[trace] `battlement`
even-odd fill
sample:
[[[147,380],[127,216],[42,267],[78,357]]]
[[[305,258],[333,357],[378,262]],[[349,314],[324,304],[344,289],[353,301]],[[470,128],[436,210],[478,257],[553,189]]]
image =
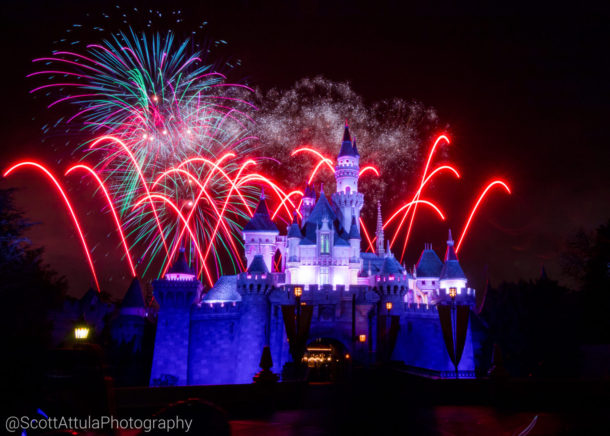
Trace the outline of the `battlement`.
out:
[[[332,199],[335,204],[340,207],[361,207],[364,202],[364,195],[359,192],[354,192],[346,193],[341,191],[332,194]]]
[[[168,280],[162,279],[153,281],[153,294],[162,309],[167,308],[176,308],[187,309],[192,305],[201,290],[202,286],[198,280]]]
[[[230,315],[239,316],[241,304],[241,302],[203,302],[200,306],[193,310],[192,318],[198,318],[202,316],[205,317],[211,315]]]

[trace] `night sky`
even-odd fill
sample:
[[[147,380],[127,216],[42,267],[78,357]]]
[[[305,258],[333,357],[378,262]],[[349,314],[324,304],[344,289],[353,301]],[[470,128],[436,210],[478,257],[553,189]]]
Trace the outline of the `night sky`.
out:
[[[171,1],[172,8],[181,10],[195,22],[208,21],[206,37],[226,40],[231,55],[242,60],[241,75],[262,88],[289,87],[300,78],[321,74],[335,81],[349,81],[355,91],[371,102],[393,97],[416,100],[435,108],[453,141],[448,156],[465,174],[459,186],[439,181],[437,198],[452,211],[464,210],[449,223],[458,233],[481,185],[497,176],[509,180],[514,195],[492,195],[474,224],[473,232],[460,254],[463,266],[474,287],[481,287],[487,273],[492,282],[536,277],[544,264],[551,278],[563,280],[558,260],[565,241],[581,227],[590,231],[610,218],[608,123],[610,112],[610,10],[593,4],[588,9],[558,8],[557,3],[533,7],[527,2],[510,2],[510,6],[434,4],[429,6],[396,6],[404,2],[319,2],[243,1],[239,2]],[[22,157],[34,157],[63,169],[67,163],[47,143],[41,144],[41,126],[58,114],[49,114],[41,100],[32,99],[26,74],[33,71],[30,59],[49,54],[55,47],[50,43],[87,13],[113,10],[115,2],[79,1],[4,1],[2,19],[3,66],[2,167]],[[25,175],[2,181],[2,187],[21,187],[16,198],[31,220],[42,223],[29,234],[34,244],[46,246],[47,260],[58,272],[67,276],[73,295],[83,294],[90,280],[88,269],[62,206],[41,179]],[[424,242],[431,241],[442,255],[447,226],[423,222],[417,225],[407,257],[409,265],[415,262]],[[117,296],[125,291],[126,267],[100,246],[99,275],[109,277],[104,289]],[[111,228],[91,214],[86,220],[89,238],[103,240]],[[78,210],[95,210],[96,206],[83,195]],[[142,2],[118,2],[126,8]]]

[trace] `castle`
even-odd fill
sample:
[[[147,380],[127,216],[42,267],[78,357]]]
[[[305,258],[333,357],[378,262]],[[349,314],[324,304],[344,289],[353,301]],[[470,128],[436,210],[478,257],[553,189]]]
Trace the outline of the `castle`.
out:
[[[416,265],[409,271],[396,259],[384,241],[383,223],[378,203],[375,253],[362,252],[359,220],[365,197],[358,189],[360,165],[358,149],[346,125],[335,169],[336,189],[329,202],[322,186],[318,197],[313,186],[307,185],[300,208],[301,222],[295,217],[283,236],[272,220],[263,193],[253,216],[242,230],[248,271],[236,275],[222,276],[205,294],[183,251],[164,277],[153,282],[154,296],[160,305],[150,380],[151,385],[168,384],[184,385],[250,383],[257,372],[263,348],[270,345],[274,373],[281,373],[285,364],[290,361],[289,344],[282,313],[282,306],[296,304],[295,287],[302,291],[299,304],[313,306],[305,362],[352,360],[356,362],[373,362],[382,354],[382,333],[390,323],[395,333],[389,359],[402,362],[408,367],[440,376],[454,376],[454,368],[446,348],[436,305],[449,302],[450,290],[460,304],[473,307],[475,296],[459,263],[450,233],[443,262],[430,245],[426,245]],[[476,343],[469,325],[459,369],[461,376],[473,376]]]

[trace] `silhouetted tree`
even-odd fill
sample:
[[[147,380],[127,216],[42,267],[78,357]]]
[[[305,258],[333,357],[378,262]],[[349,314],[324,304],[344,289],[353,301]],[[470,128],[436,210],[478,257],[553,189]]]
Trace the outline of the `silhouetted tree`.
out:
[[[48,318],[48,310],[60,304],[67,283],[42,262],[43,249],[31,247],[30,241],[25,237],[25,231],[33,225],[14,206],[12,190],[0,190],[0,328],[3,333],[3,363],[4,369],[3,379],[15,389],[15,394],[11,399],[11,406],[19,407],[22,399],[27,400],[35,388],[40,371],[41,357],[50,340],[51,327]]]
[[[565,251],[562,256],[563,271],[577,282],[582,292],[580,310],[583,338],[584,342],[610,342],[610,218],[606,223],[597,228],[595,232],[588,234],[581,229],[568,243]]]
[[[514,376],[567,376],[576,374],[578,362],[578,311],[574,306],[574,293],[544,276],[535,281],[502,284],[497,288],[489,288],[481,315],[488,327],[491,340],[499,345],[503,351],[506,367]]]

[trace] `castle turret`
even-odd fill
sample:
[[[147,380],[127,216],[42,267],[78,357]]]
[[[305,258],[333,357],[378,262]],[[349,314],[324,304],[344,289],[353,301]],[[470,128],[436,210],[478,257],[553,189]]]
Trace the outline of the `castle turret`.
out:
[[[451,230],[449,230],[448,235],[447,247],[443,265],[440,274],[440,283],[441,293],[448,296],[450,288],[455,288],[458,298],[463,299],[466,295],[471,293],[467,286],[467,279],[460,265],[454,246],[454,242],[452,237]],[[472,296],[474,299],[474,291]]]
[[[157,322],[157,330],[155,336],[155,348],[151,372],[151,385],[167,384],[184,385],[188,384],[189,340],[190,313],[191,307],[195,301],[199,301],[202,286],[188,262],[183,248],[181,249],[178,257],[163,279],[153,281],[153,293],[160,307]]]
[[[264,347],[269,345],[269,327],[270,309],[268,296],[273,288],[273,281],[262,255],[255,255],[249,267],[247,272],[239,274],[237,282],[237,288],[242,297],[241,306],[241,316],[239,327],[240,346],[237,351],[236,370],[236,383],[250,383],[258,370],[258,365],[261,353]]]
[[[245,253],[247,261],[247,266],[249,267],[255,256],[260,255],[262,256],[269,272],[272,270],[272,260],[277,248],[277,238],[279,231],[277,227],[270,217],[269,211],[266,204],[264,192],[263,191],[258,205],[251,219],[244,227],[242,232],[245,244]]]
[[[342,143],[337,159],[337,163],[335,169],[336,191],[332,196],[333,203],[337,206],[342,213],[341,222],[344,229],[348,231],[351,223],[352,211],[355,210],[356,217],[360,218],[360,212],[364,202],[364,198],[363,194],[358,192],[359,166],[359,155],[355,143],[352,143],[349,127],[346,121]]]
[[[443,263],[433,249],[432,244],[426,244],[414,269],[415,275],[415,282],[414,289],[415,293],[413,302],[426,304],[436,302],[439,292],[440,284],[439,279]]]
[[[294,262],[298,261],[298,246],[303,236],[302,235],[300,228],[298,224],[296,213],[293,216],[292,224],[288,228],[287,234],[288,250],[288,262]]]
[[[300,208],[299,212],[300,210],[303,224],[307,220],[316,203],[316,195],[314,187],[307,182],[305,189]]]

